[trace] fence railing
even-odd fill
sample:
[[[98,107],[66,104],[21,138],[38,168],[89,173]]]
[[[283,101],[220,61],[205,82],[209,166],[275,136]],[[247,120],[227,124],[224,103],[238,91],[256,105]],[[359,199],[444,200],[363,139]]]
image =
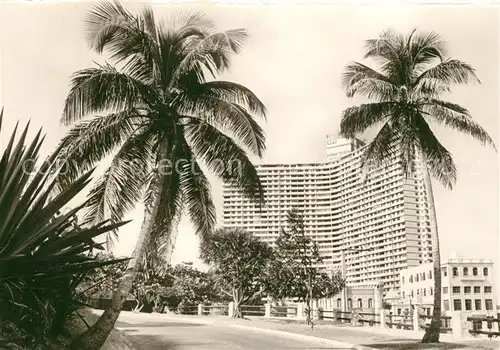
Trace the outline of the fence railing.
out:
[[[440,333],[447,333],[452,332],[451,321],[452,317],[450,316],[441,316],[441,322]],[[425,330],[425,329],[429,328],[429,325],[427,325],[427,321],[429,321],[432,319],[432,315],[419,315],[420,319],[424,321],[425,323],[420,327]]]
[[[271,306],[270,315],[272,317],[294,317],[298,316],[297,309],[298,309],[297,305],[288,305],[286,306]]]
[[[359,312],[358,315],[359,315],[358,322],[359,322],[364,325],[365,324],[370,325],[368,326],[373,326],[376,324],[380,324],[380,314],[374,313],[369,313]]]
[[[500,315],[496,318],[492,317],[467,317],[467,321],[473,323],[471,328],[468,332],[474,336],[482,334],[482,335],[486,335],[490,338],[500,336]],[[483,327],[484,324],[487,327]],[[493,325],[496,324],[496,327]]]
[[[386,324],[391,328],[401,329],[406,330],[412,330],[414,329],[413,324],[413,319],[412,315],[408,314],[409,315],[398,315],[388,314],[390,315],[386,315],[387,321],[386,319]]]
[[[223,305],[217,304],[215,305],[202,305],[201,308],[201,315],[214,315],[227,316],[228,314],[228,305],[224,304]]]
[[[416,312],[395,315],[391,313],[373,312],[371,309],[364,313],[362,309],[347,311],[342,311],[338,309],[334,309],[326,310],[319,308],[313,312],[314,317],[320,320],[327,320],[371,327],[380,326],[396,329],[407,330],[411,331],[416,330],[422,331],[428,328],[432,319],[432,315],[418,315],[418,320],[416,317]],[[290,318],[303,319],[304,315],[304,307],[300,304],[278,305],[266,305],[241,305],[242,316],[269,317]],[[471,327],[461,327],[462,332],[468,333],[474,336],[481,335],[491,337],[500,337],[500,313],[497,318],[490,316],[479,317],[475,316],[467,317],[467,321],[471,323]],[[174,310],[170,310],[179,314],[190,315],[215,315],[228,316],[232,306],[225,304],[216,304],[212,305],[184,305]],[[441,318],[441,323],[440,332],[445,333],[458,332],[458,327],[457,330],[452,327],[452,316],[443,316]],[[382,316],[384,320],[384,325],[381,324]]]
[[[243,316],[265,316],[265,305],[241,305],[241,311]]]

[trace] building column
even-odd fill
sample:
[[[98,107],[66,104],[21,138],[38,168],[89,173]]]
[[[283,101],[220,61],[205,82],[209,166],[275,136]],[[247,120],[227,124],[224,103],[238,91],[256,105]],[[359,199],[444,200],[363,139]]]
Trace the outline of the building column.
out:
[[[268,301],[265,305],[265,317],[267,317],[267,318],[271,317],[271,303],[269,302]]]
[[[378,315],[379,315],[380,323],[380,325],[383,329],[385,326],[385,312],[383,306],[383,282],[380,282],[374,290],[374,313]]]
[[[228,316],[231,317],[233,316],[234,310],[234,302],[230,302],[228,305]]]

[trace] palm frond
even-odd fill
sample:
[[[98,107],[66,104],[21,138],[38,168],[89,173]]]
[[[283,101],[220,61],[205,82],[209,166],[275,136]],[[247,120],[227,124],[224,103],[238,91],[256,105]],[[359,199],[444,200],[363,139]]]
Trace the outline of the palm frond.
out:
[[[201,239],[205,239],[212,231],[216,222],[215,206],[211,194],[211,187],[205,175],[190,150],[186,143],[184,147],[185,158],[185,162],[179,166],[180,178],[180,185],[182,189],[182,196],[185,208],[186,208],[190,218],[196,229],[196,233]],[[189,158],[190,162],[187,161]]]
[[[182,59],[175,69],[170,82],[170,87],[173,87],[182,76],[191,70],[196,69],[201,73],[203,67],[215,77],[229,67],[231,55],[239,53],[244,42],[248,37],[247,32],[243,29],[234,29],[225,31],[212,33],[204,37],[194,36],[187,37],[192,40],[184,40],[183,45],[179,54]]]
[[[429,69],[421,73],[415,80],[412,86],[415,93],[421,92],[425,96],[436,96],[436,93],[448,91],[450,86],[454,84],[466,84],[470,82],[474,82],[481,83],[475,73],[475,69],[468,64],[456,59],[448,59]],[[432,91],[437,91],[433,94],[431,94]]]
[[[153,228],[150,242],[148,242],[149,249],[158,249],[162,246],[166,252],[170,251],[175,241],[175,237],[172,236],[180,218],[184,205],[180,183],[179,162],[183,160],[182,156],[177,145],[177,140],[169,140],[168,156],[169,162],[157,162],[149,177],[144,202],[147,210],[151,211],[153,203],[157,200],[159,201],[159,210],[157,215],[153,218]],[[162,159],[161,155],[157,153],[158,159]]]
[[[452,189],[457,179],[457,169],[451,154],[439,141],[424,118],[421,116],[415,120],[415,127],[417,130],[413,134],[417,136],[418,140],[417,146],[421,149],[425,158],[422,165],[427,168],[431,175],[447,188]]]
[[[407,44],[408,49],[414,69],[419,69],[419,67],[432,63],[436,59],[443,61],[446,55],[446,49],[444,40],[440,35],[432,31],[420,31],[417,33],[415,29],[409,36]]]
[[[146,107],[149,102],[154,101],[155,93],[148,86],[126,74],[118,72],[115,68],[109,65],[104,65],[97,68],[92,68],[81,70],[75,73],[72,78],[70,90],[66,99],[62,118],[62,122],[67,125],[94,113],[107,112],[120,112],[129,110],[136,108]]]
[[[93,224],[108,219],[112,222],[117,222],[123,219],[124,215],[135,207],[136,203],[141,199],[144,192],[144,188],[152,166],[152,143],[150,139],[151,135],[147,132],[143,132],[129,137],[114,157],[110,166],[105,173],[96,183],[89,192],[85,215],[82,224]],[[112,244],[116,237],[117,231],[109,231],[107,238],[107,242]]]
[[[389,29],[382,32],[377,39],[370,39],[365,41],[365,53],[364,58],[373,58],[383,63],[389,63],[393,61],[397,61],[399,58],[403,48],[404,38],[403,36],[391,29]]]
[[[436,121],[441,124],[452,129],[465,133],[480,141],[484,145],[488,144],[496,150],[494,142],[487,132],[477,123],[472,118],[468,110],[456,104],[438,99],[426,99],[422,106],[422,109],[429,119]]]
[[[364,174],[368,174],[373,170],[390,165],[394,159],[394,158],[398,156],[398,146],[397,141],[399,134],[398,130],[394,125],[393,119],[389,119],[382,127],[374,138],[365,149],[361,158],[360,167]]]
[[[343,111],[342,114],[340,133],[343,137],[351,138],[363,132],[368,128],[382,122],[391,116],[397,106],[397,102],[390,102],[382,102],[362,104],[358,106],[350,107]]]
[[[358,95],[365,96],[368,98],[374,98],[381,101],[385,101],[390,100],[398,95],[398,88],[392,84],[386,76],[369,67],[358,62],[353,62],[346,66],[342,75],[341,85],[348,97],[353,97]]]
[[[259,177],[255,167],[246,154],[232,139],[209,124],[199,120],[197,124],[191,124],[186,126],[186,137],[195,155],[203,160],[214,173],[225,181],[232,183],[238,188],[242,190],[245,195],[259,203],[263,203],[263,188]]]
[[[240,84],[232,82],[220,80],[216,81],[207,82],[196,86],[192,86],[184,93],[191,93],[197,96],[202,96],[206,95],[213,96],[225,101],[240,105],[246,108],[249,112],[254,113],[265,118],[267,110],[263,102],[248,88]]]
[[[176,106],[180,114],[197,117],[214,126],[229,131],[236,140],[241,141],[250,151],[262,158],[265,147],[265,135],[262,128],[248,111],[243,107],[235,103],[226,100],[216,91],[202,91],[193,96],[189,94],[180,95]],[[258,108],[264,108],[263,105]]]
[[[59,191],[70,183],[83,172],[88,170],[104,159],[109,154],[120,145],[137,130],[140,128],[144,121],[138,110],[133,108],[122,112],[114,113],[104,116],[99,116],[89,120],[82,121],[71,128],[65,137],[61,141],[60,145],[64,150],[59,155],[58,162],[63,164],[64,169],[58,173],[56,190]]]

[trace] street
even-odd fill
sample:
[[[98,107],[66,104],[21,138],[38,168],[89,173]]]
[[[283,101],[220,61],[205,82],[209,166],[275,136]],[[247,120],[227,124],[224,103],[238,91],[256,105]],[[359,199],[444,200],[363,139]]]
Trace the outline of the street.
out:
[[[193,350],[213,350],[236,349],[248,350],[313,349],[319,350],[336,349],[347,349],[343,347],[335,347],[323,344],[319,341],[307,341],[281,335],[270,335],[258,330],[239,329],[216,323],[199,323],[194,320],[184,320],[180,321],[175,318],[163,315],[160,317],[153,315],[127,313],[123,312],[120,316],[117,326],[126,336],[138,350]]]

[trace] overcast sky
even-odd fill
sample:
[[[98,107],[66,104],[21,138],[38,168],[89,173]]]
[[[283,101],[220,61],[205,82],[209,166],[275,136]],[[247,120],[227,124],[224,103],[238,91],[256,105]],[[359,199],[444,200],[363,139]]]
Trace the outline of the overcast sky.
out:
[[[220,29],[247,27],[252,35],[241,55],[234,59],[231,71],[224,75],[224,79],[241,83],[252,89],[268,107],[268,123],[262,124],[267,134],[267,151],[263,161],[281,163],[323,160],[325,135],[338,131],[341,111],[356,102],[345,97],[339,85],[342,69],[349,61],[362,59],[364,40],[376,37],[383,29],[392,28],[407,34],[414,28],[437,31],[447,42],[450,56],[466,61],[475,67],[482,84],[456,88],[451,96],[446,98],[465,106],[498,144],[499,54],[498,9],[492,8],[439,6],[435,7],[302,6],[298,7],[268,6],[196,6],[214,19]],[[5,142],[5,130],[9,130],[17,120],[26,121],[31,118],[33,127],[43,126],[48,137],[43,149],[45,153],[53,149],[66,130],[58,125],[70,76],[74,71],[92,66],[94,61],[103,62],[104,58],[91,53],[86,47],[83,35],[82,19],[91,3],[37,4],[2,4],[0,8],[1,79],[0,104],[4,106],[7,119],[0,142]],[[498,237],[498,156],[492,149],[484,148],[475,140],[437,127],[436,132],[445,146],[453,153],[459,172],[457,187],[451,192],[434,183],[434,188],[443,259],[455,251],[465,258],[493,258],[498,268]],[[183,219],[173,261],[198,261],[197,240],[188,221]],[[122,230],[116,252],[120,254],[130,254],[135,242],[142,214],[140,208],[130,216],[134,221]],[[154,5],[158,19],[186,5]],[[221,183],[212,178],[213,189],[220,215],[221,203]],[[133,10],[141,7],[136,2],[126,6]]]

